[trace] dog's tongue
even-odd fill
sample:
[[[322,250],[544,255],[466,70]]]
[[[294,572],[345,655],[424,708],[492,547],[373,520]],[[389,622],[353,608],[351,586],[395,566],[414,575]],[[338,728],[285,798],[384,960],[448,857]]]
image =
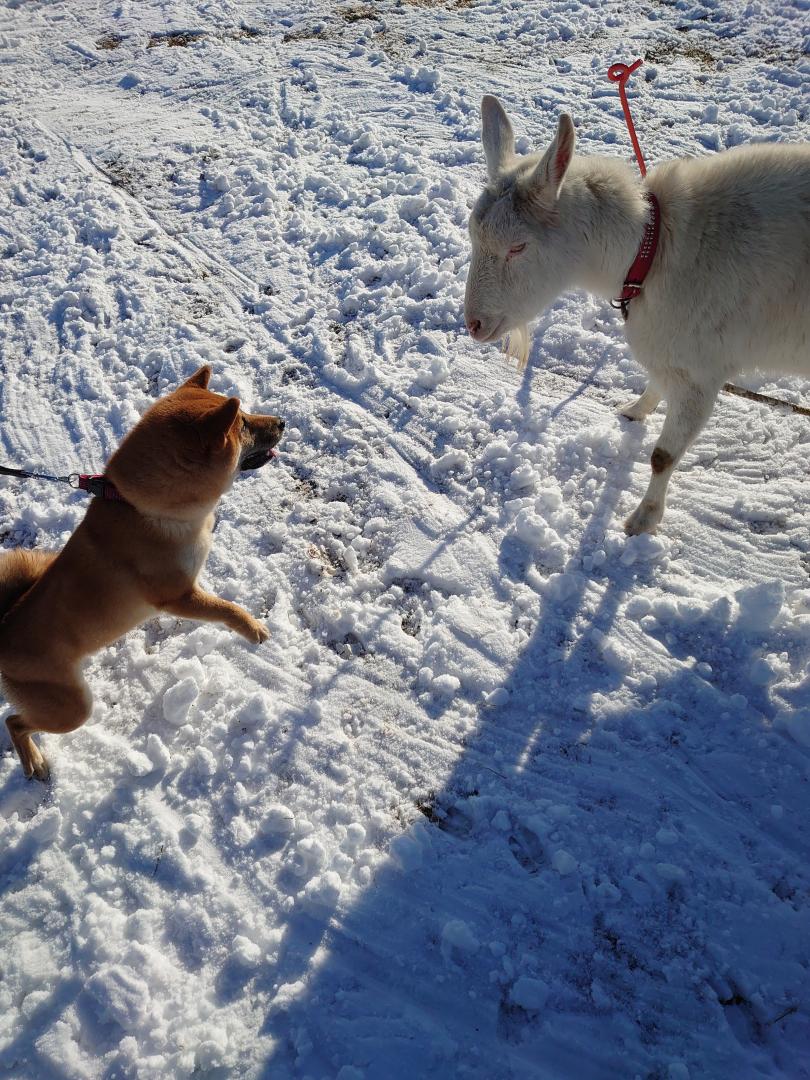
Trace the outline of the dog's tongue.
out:
[[[241,471],[254,470],[260,468],[269,461],[278,456],[277,451],[273,449],[263,449],[247,456],[241,466]]]

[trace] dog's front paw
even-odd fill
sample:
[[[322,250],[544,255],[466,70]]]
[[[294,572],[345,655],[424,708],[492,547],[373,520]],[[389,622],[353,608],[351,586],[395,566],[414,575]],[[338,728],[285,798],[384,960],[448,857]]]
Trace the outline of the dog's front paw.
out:
[[[266,627],[255,619],[251,619],[249,623],[240,632],[245,639],[253,644],[261,644],[269,639],[270,634]]]
[[[270,635],[266,627],[245,610],[235,604],[230,604],[227,621],[227,625],[251,644],[260,644],[268,639]]]
[[[663,508],[662,504],[643,499],[638,508],[625,520],[624,529],[628,535],[637,535],[645,533],[654,533],[663,516]]]
[[[23,764],[25,774],[28,779],[36,779],[46,783],[50,778],[50,769],[47,761],[32,739],[29,739],[29,750],[28,761]]]

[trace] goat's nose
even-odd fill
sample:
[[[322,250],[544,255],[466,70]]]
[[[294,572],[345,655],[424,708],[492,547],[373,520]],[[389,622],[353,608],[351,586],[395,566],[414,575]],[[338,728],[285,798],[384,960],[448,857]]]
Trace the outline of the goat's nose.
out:
[[[474,337],[480,332],[482,324],[480,320],[476,319],[471,319],[467,321],[467,327],[470,334]]]

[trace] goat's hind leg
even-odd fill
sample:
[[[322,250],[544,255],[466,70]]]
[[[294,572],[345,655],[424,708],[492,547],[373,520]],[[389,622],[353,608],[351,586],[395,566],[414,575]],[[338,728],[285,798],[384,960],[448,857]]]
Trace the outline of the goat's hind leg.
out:
[[[719,391],[720,385],[703,386],[682,375],[667,390],[667,411],[661,433],[651,456],[652,475],[644,498],[625,523],[625,531],[631,535],[654,531],[663,516],[668,485],[675,468],[708,419]]]
[[[20,712],[7,718],[6,722],[12,742],[19,757],[26,777],[46,781],[49,777],[48,763],[33,738],[34,733],[40,732],[64,734],[74,730],[85,722],[91,711],[91,696],[80,675],[76,681],[59,683],[21,682],[6,678],[2,681],[7,695]]]
[[[620,414],[633,421],[643,420],[655,410],[662,398],[653,387],[652,383],[648,383],[646,389],[638,399],[623,406],[619,410]]]

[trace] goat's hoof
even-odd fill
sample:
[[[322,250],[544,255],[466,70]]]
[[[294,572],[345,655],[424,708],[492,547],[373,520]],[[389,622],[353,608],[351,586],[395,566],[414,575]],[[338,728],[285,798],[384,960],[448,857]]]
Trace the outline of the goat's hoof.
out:
[[[624,529],[625,533],[632,536],[647,533],[654,533],[663,515],[663,511],[658,504],[642,502],[636,510],[624,521]]]
[[[649,410],[638,408],[638,401],[633,401],[618,409],[619,414],[629,420],[634,421],[643,421],[649,414]]]

